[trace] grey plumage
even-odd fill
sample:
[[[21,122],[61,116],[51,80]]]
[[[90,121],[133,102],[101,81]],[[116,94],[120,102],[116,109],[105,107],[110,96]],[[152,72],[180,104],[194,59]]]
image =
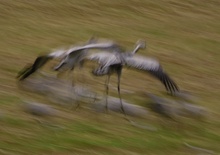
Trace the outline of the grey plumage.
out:
[[[125,112],[122,103],[122,101],[120,93],[120,86],[121,74],[123,66],[126,65],[126,58],[128,57],[132,57],[139,49],[143,49],[147,46],[146,45],[145,41],[140,40],[138,41],[137,41],[136,45],[133,51],[129,52],[126,52],[119,46],[114,50],[110,52],[106,51],[105,52],[93,53],[92,54],[87,56],[86,59],[93,61],[95,61],[99,63],[99,66],[91,72],[96,76],[100,76],[107,75],[106,84],[105,82],[106,88],[106,93],[108,97],[108,92],[109,86],[108,88],[110,77],[113,73],[116,73],[118,77],[118,92],[120,100],[122,112],[123,111],[125,115]],[[107,97],[106,99],[106,109],[108,109],[107,106],[108,106]]]
[[[111,74],[116,73],[118,77],[118,92],[120,99],[121,100],[120,89],[120,82],[121,74],[123,66],[125,66],[136,69],[144,71],[151,74],[152,75],[163,83],[167,91],[173,93],[179,90],[178,86],[176,84],[168,75],[162,68],[162,67],[158,61],[152,58],[140,56],[141,55],[135,55],[135,54],[140,48],[144,49],[146,45],[144,41],[139,40],[136,44],[136,46],[132,52],[126,52],[119,50],[109,53],[111,52],[103,52],[91,54],[91,55],[86,58],[93,61],[97,61],[99,64],[98,68],[94,69],[92,73],[97,76],[108,75],[108,76],[106,80],[106,92],[108,96],[108,87],[109,79]],[[123,106],[121,101],[121,105],[122,110],[123,110]],[[107,98],[106,101],[107,103]]]
[[[74,47],[69,49],[70,50],[58,50],[54,52],[44,55],[37,57],[34,63],[30,65],[27,66],[19,72],[17,78],[19,78],[19,80],[23,80],[25,79],[35,72],[40,68],[44,66],[49,60],[54,59],[60,59],[62,60],[60,64],[56,67],[55,66],[55,70],[59,70],[60,68],[65,66],[66,67],[69,69],[73,69],[75,65],[81,64],[83,57],[86,54],[81,51],[88,49],[102,49],[111,48],[115,46],[116,45],[112,42],[103,42],[101,43],[92,43],[87,45]]]
[[[82,67],[84,63],[85,59],[87,59],[89,49],[96,49],[109,51],[110,50],[112,51],[117,50],[118,46],[117,44],[111,41],[99,43],[95,43],[97,42],[96,38],[91,38],[85,46],[78,47],[74,47],[67,50],[64,56],[61,60],[61,61],[58,65],[54,67],[54,70],[58,70],[66,68],[67,69],[73,70],[75,66],[79,66]],[[57,52],[58,55],[61,53]]]
[[[163,69],[159,62],[155,59],[138,55],[134,55],[139,49],[140,48],[144,48],[144,43],[139,41],[136,46],[134,50],[131,52],[122,52],[124,51],[116,52],[102,52],[93,54],[88,57],[88,59],[95,61],[96,61],[101,65],[96,69],[92,72],[97,75],[104,75],[108,73],[106,72],[112,73],[116,71],[115,69],[120,65],[125,66],[139,70],[141,70],[151,74],[153,76],[159,80],[163,83],[167,91],[173,93],[179,90],[178,86],[176,84]]]
[[[163,69],[159,62],[156,60],[155,59],[141,56],[136,55],[132,57],[126,57],[124,58],[127,66],[130,67],[147,72],[148,73],[149,73],[155,77],[163,83],[165,87],[168,92],[174,93],[179,90],[178,86],[176,84]]]
[[[174,81],[164,72],[160,64],[157,60],[148,57],[138,56],[134,54],[140,49],[145,49],[146,45],[145,41],[141,40],[138,41],[133,51],[129,52],[125,52],[122,47],[115,43],[111,41],[99,43],[96,43],[96,40],[92,39],[86,44],[87,45],[74,47],[67,50],[59,50],[51,53],[47,55],[41,56],[36,59],[33,65],[27,67],[20,72],[18,76],[19,79],[22,80],[26,78],[47,63],[48,60],[56,58],[57,59],[61,59],[61,61],[58,65],[54,67],[54,70],[73,70],[75,66],[83,66],[84,61],[89,60],[98,62],[99,66],[91,72],[95,75],[100,76],[107,75],[106,84],[106,93],[108,97],[108,87],[110,76],[114,73],[116,73],[118,77],[118,92],[120,100],[121,106],[122,111],[124,111],[121,99],[120,90],[120,84],[122,68],[125,66],[136,69],[144,71],[151,74],[163,83],[167,91],[172,93],[179,90]],[[91,53],[87,51],[91,49],[98,49],[103,51],[96,53]],[[107,107],[107,98],[106,100],[106,109]]]
[[[121,47],[117,44],[115,42],[109,41],[111,42],[106,42],[99,45],[98,42],[94,47],[90,44],[89,45],[85,45],[84,50],[77,50],[76,46],[70,49],[69,49],[67,53],[70,53],[65,57],[64,57],[60,63],[53,69],[57,70],[68,69],[73,70],[75,66],[80,66],[81,68],[86,60],[96,61],[100,64],[103,64],[98,68],[93,71],[93,73],[94,75],[99,76],[109,74],[111,71],[109,71],[115,68],[116,67],[112,67],[115,64],[114,59],[118,59],[118,61],[120,61],[121,60],[117,58],[116,54],[121,50]],[[91,53],[87,51],[94,48],[99,50],[101,49],[103,51],[100,53],[95,53],[89,54]],[[89,41],[89,43],[96,41],[96,40],[93,39]],[[121,63],[119,63],[119,67],[121,67]],[[111,67],[110,67],[107,65],[112,64]],[[102,52],[104,51],[106,51],[107,52]],[[69,52],[72,51],[74,52]],[[110,58],[111,56],[111,60]]]

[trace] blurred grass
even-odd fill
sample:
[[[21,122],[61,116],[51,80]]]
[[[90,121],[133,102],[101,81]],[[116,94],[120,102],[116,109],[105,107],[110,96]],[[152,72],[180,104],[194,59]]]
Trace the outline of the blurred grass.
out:
[[[94,1],[86,0],[82,1],[60,0],[35,1],[19,0],[15,1],[9,0],[0,0],[0,7],[0,86],[0,102],[1,112],[7,116],[0,119],[0,154],[84,154],[194,154],[195,152],[184,146],[183,142],[215,151],[220,153],[220,134],[219,129],[220,125],[219,116],[220,107],[219,103],[220,97],[220,69],[220,13],[219,8],[220,4],[219,0],[202,0],[198,1],[188,0],[157,0],[153,1],[147,0],[117,0]],[[63,118],[51,118],[54,122],[66,128],[63,129],[45,128],[34,121],[32,116],[23,112],[21,106],[21,101],[26,97],[45,103],[49,103],[44,97],[34,94],[18,90],[15,77],[18,71],[27,63],[33,62],[38,54],[51,51],[51,49],[70,45],[88,40],[93,35],[104,38],[114,39],[130,50],[139,38],[146,39],[148,45],[146,51],[140,51],[140,54],[157,58],[171,76],[183,90],[187,90],[195,94],[199,99],[198,104],[210,109],[214,114],[203,121],[184,119],[179,122],[174,122],[163,119],[152,113],[152,117],[141,121],[155,125],[159,128],[158,132],[151,132],[133,127],[118,115],[94,114],[84,109],[74,112],[57,106],[64,114]],[[123,89],[156,93],[165,91],[164,87],[156,80],[146,74],[135,71],[124,69],[122,85]],[[134,103],[143,105],[149,99],[137,94],[133,96],[122,96]],[[86,69],[87,78],[91,80],[90,69]],[[100,91],[105,88],[100,84],[96,86]],[[112,85],[116,84],[116,78],[112,77]],[[97,80],[104,82],[104,78],[91,78]],[[89,83],[94,86],[93,81]]]

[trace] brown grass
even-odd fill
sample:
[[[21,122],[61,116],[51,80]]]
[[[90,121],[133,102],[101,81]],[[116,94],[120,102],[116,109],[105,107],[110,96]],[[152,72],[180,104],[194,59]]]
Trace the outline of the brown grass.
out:
[[[220,64],[220,13],[219,8],[220,4],[219,0],[202,0],[198,1],[188,0],[184,1],[178,0],[158,0],[154,1],[146,0],[117,0],[77,1],[63,0],[34,1],[20,0],[16,1],[8,0],[1,0],[0,8],[0,81],[1,112],[7,116],[1,121],[0,134],[1,139],[0,150],[3,154],[108,154],[192,154],[196,153],[183,145],[184,141],[196,146],[220,152],[218,144],[220,143],[219,130],[220,125],[219,118],[220,82],[219,78],[220,74],[219,68]],[[51,118],[54,122],[66,128],[61,130],[48,129],[39,125],[30,115],[23,112],[21,106],[21,101],[28,98],[40,102],[51,104],[43,96],[19,90],[15,77],[18,71],[27,63],[33,62],[40,53],[46,53],[56,48],[82,42],[88,40],[92,35],[117,41],[128,49],[132,49],[135,42],[141,38],[147,40],[147,49],[138,53],[143,55],[157,58],[171,77],[177,82],[181,89],[190,91],[200,99],[195,103],[204,106],[212,111],[210,117],[203,121],[183,118],[179,124],[162,118],[153,113],[151,117],[145,120],[137,120],[146,123],[150,123],[158,127],[160,131],[153,133],[135,128],[123,120],[121,115],[112,114],[108,115],[102,114],[95,114],[83,108],[75,112],[58,106],[54,106],[63,112],[64,118]],[[149,75],[135,71],[124,69],[122,88],[137,91],[144,91],[161,94],[165,91],[163,86]],[[148,98],[136,94],[133,96],[124,94],[123,98],[131,101],[135,104],[144,104]],[[86,79],[104,82],[104,78],[93,78],[90,74],[89,65],[86,71]],[[105,88],[101,84],[96,87],[93,82],[87,82],[101,92]],[[116,85],[116,78],[112,77],[112,84]],[[53,65],[49,64],[46,71]],[[114,94],[112,89],[110,94]]]

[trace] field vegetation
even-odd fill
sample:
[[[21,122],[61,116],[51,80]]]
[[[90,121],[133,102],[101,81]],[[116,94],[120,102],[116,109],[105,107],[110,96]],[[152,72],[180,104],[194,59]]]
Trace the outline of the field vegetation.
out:
[[[216,0],[153,0],[97,0],[93,1],[89,0],[78,1],[74,0],[37,0],[33,1],[23,0],[0,0],[0,110],[0,154],[7,154],[25,155],[34,154],[38,155],[91,154],[97,155],[120,154],[132,155],[141,154],[169,155],[173,154],[184,155],[202,153],[197,150],[189,148],[185,144],[210,150],[216,153],[220,153],[220,119],[219,115],[220,107],[220,69],[220,1]],[[153,57],[159,60],[166,71],[175,81],[181,89],[192,93],[197,99],[193,104],[199,105],[208,109],[209,113],[205,118],[199,119],[182,117],[176,121],[168,119],[149,110],[149,117],[144,119],[136,118],[131,119],[144,124],[151,124],[159,129],[154,132],[137,128],[125,120],[123,115],[111,112],[107,114],[103,113],[96,113],[86,108],[84,104],[76,111],[52,103],[44,96],[19,89],[16,74],[28,63],[32,63],[39,54],[47,53],[54,49],[85,42],[93,35],[102,38],[114,40],[128,49],[132,49],[137,39],[144,39],[148,42],[146,50],[138,51],[141,55]],[[165,96],[165,88],[161,83],[147,74],[133,70],[125,69],[122,76],[122,89],[137,92],[130,95],[123,95],[123,99],[135,104],[147,107],[150,100],[147,96],[142,96],[144,92]],[[54,117],[42,118],[25,113],[22,107],[24,100],[29,100],[49,105],[60,111],[60,116]],[[88,64],[84,72],[86,83],[99,93],[103,94],[105,77],[92,77],[91,72],[92,67]],[[52,61],[43,70],[48,71],[56,63]],[[81,70],[75,70],[76,79],[81,83],[80,74],[76,75]],[[110,94],[117,97],[117,91],[110,88]],[[42,121],[51,122],[53,126],[41,125]],[[112,77],[111,84],[116,87],[116,77]],[[205,154],[211,154],[211,152],[201,152]]]

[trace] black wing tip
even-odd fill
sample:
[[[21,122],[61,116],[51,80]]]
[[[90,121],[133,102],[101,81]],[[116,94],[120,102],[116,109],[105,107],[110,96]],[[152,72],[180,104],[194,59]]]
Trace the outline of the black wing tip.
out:
[[[21,81],[27,78],[28,77],[37,70],[45,64],[48,60],[52,59],[53,58],[47,55],[41,55],[39,56],[35,59],[35,60],[33,64],[27,64],[18,74],[16,78],[20,80],[18,81]]]
[[[175,95],[175,93],[180,91],[180,90],[176,83],[170,78],[168,74],[164,73],[163,74],[162,81],[164,84],[167,91],[173,95]]]
[[[22,81],[28,77],[33,73],[32,68],[32,67],[28,68],[27,68],[25,72],[17,76],[17,79],[20,81]]]
[[[28,64],[20,71],[19,71],[16,77],[16,79],[19,79],[19,81],[24,80],[26,78],[28,71],[30,71],[32,68],[32,64]]]

